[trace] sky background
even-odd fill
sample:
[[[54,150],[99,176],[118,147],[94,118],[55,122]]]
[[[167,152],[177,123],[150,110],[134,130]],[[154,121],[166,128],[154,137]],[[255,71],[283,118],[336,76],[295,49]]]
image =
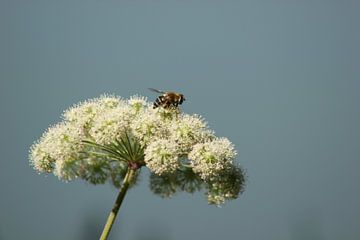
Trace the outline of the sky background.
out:
[[[185,112],[201,114],[218,135],[231,138],[239,153],[238,162],[247,170],[248,178],[246,190],[238,200],[228,202],[222,209],[207,205],[204,194],[180,194],[169,200],[153,195],[148,188],[148,171],[143,171],[141,184],[128,193],[109,239],[136,240],[181,240],[185,239],[228,240],[232,239],[253,240],[360,240],[360,106],[360,14],[360,1],[342,0],[240,0],[236,1],[164,0],[42,0],[0,0],[0,240],[32,239],[73,240],[97,239],[117,194],[117,190],[109,185],[94,186],[81,181],[63,183],[53,176],[38,175],[28,164],[28,149],[49,125],[59,121],[62,111],[74,103],[106,93],[113,93],[125,97],[140,93],[153,100],[157,97],[147,87],[183,92],[187,100],[182,107]]]

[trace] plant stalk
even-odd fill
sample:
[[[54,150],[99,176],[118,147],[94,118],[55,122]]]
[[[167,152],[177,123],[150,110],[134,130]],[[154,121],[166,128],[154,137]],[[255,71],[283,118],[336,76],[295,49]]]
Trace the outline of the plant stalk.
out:
[[[120,207],[128,189],[130,182],[133,177],[136,170],[133,169],[129,167],[128,168],[125,176],[119,193],[112,209],[108,217],[102,233],[100,237],[100,240],[105,240],[107,239],[113,224],[118,213]]]

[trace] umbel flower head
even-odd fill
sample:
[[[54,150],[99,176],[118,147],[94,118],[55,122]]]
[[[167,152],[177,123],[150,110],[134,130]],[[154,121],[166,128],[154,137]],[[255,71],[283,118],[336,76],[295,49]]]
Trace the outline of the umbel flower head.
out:
[[[120,187],[127,169],[133,169],[136,173],[130,185],[134,185],[141,167],[147,167],[150,171],[150,188],[154,193],[164,197],[170,197],[178,191],[183,191],[191,193],[204,189],[209,203],[219,205],[230,199],[236,199],[243,190],[244,186],[244,173],[242,169],[234,164],[236,153],[234,146],[227,138],[216,136],[201,116],[183,113],[177,108],[165,109],[161,108],[153,109],[143,96],[134,96],[127,100],[116,96],[105,95],[75,105],[65,111],[61,122],[48,128],[38,141],[31,146],[30,153],[30,164],[39,172],[52,173],[62,180],[69,181],[79,178],[94,184],[102,184],[109,181],[116,187]]]

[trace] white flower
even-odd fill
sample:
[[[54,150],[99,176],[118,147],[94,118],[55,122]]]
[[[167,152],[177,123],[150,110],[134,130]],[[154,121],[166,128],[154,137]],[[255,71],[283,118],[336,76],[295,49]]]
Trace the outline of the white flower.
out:
[[[130,125],[134,136],[138,138],[140,142],[144,145],[146,145],[152,141],[162,138],[168,138],[169,133],[168,125],[167,121],[164,121],[159,114],[155,110],[151,109],[146,109],[140,113],[131,121]]]
[[[175,107],[167,109],[161,107],[153,109],[151,104],[143,97],[135,95],[126,100],[114,96],[104,95],[98,98],[91,99],[73,106],[64,112],[63,121],[49,128],[30,148],[30,164],[39,172],[53,173],[61,179],[67,181],[80,178],[93,184],[102,184],[111,179],[114,186],[119,187],[126,171],[130,168],[136,170],[144,166],[148,167],[152,173],[150,180],[150,187],[153,192],[164,197],[172,196],[177,191],[184,191],[192,193],[206,186],[208,203],[219,205],[230,199],[235,199],[242,190],[244,179],[240,168],[236,168],[233,164],[236,152],[232,143],[226,138],[217,138],[201,116],[182,113]],[[135,174],[134,180],[139,176]]]
[[[213,132],[207,128],[207,123],[198,115],[194,114],[196,115],[181,114],[180,117],[172,122],[169,130],[171,134],[171,138],[178,143],[181,149],[182,153],[186,154],[190,151],[192,146],[197,143],[200,143],[208,141],[214,138]]]
[[[148,103],[146,97],[135,95],[133,97],[132,95],[128,101],[127,101],[130,106],[133,107],[136,112],[140,112],[139,111],[150,106],[150,103]]]
[[[212,177],[217,175],[231,166],[236,155],[233,144],[226,138],[219,138],[209,142],[196,144],[191,151],[188,156],[192,167],[194,172],[199,174],[203,180],[208,180]]]
[[[63,113],[64,120],[72,123],[78,127],[80,131],[87,133],[92,123],[94,117],[101,114],[103,112],[116,107],[125,103],[119,98],[111,96],[104,95],[98,98],[91,99],[81,103],[75,105],[71,107]]]
[[[97,103],[102,107],[107,109],[112,108],[118,107],[119,106],[125,104],[125,101],[120,98],[121,97],[110,95],[105,95],[107,94],[100,96],[99,98],[95,98],[93,101]]]
[[[145,150],[145,161],[146,165],[150,170],[156,174],[160,175],[174,172],[180,167],[179,160],[177,145],[174,143],[164,139],[162,139],[150,143]]]
[[[49,128],[43,135],[39,141],[34,144],[31,148],[30,156],[31,162],[35,169],[42,172],[50,172],[59,165],[74,161],[80,158],[83,147],[80,141],[84,136],[80,133],[76,127],[70,123],[61,122],[61,123]],[[61,178],[63,176],[57,175]]]
[[[131,110],[129,106],[122,105],[117,107],[104,111],[100,114],[94,116],[92,126],[89,131],[90,136],[93,138],[96,143],[101,144],[109,144],[120,138],[127,130],[128,132],[129,125],[132,115]]]
[[[160,116],[163,121],[167,122],[176,120],[179,116],[180,114],[180,110],[177,108],[171,108],[167,109],[160,107],[159,107],[155,109],[151,109],[154,111]]]
[[[34,168],[36,170],[40,172],[50,172],[54,169],[54,165],[55,159],[52,159],[47,151],[45,151],[46,148],[44,143],[40,140],[39,140],[33,144],[30,149],[29,157],[30,159],[30,163]]]

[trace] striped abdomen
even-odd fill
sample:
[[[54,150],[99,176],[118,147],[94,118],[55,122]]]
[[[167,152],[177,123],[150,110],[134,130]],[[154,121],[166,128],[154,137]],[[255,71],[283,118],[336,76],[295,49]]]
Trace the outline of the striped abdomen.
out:
[[[172,106],[175,107],[182,104],[185,99],[183,95],[184,94],[175,93],[171,92],[167,92],[157,98],[154,103],[153,108],[156,108],[160,106],[164,108],[168,108]]]

